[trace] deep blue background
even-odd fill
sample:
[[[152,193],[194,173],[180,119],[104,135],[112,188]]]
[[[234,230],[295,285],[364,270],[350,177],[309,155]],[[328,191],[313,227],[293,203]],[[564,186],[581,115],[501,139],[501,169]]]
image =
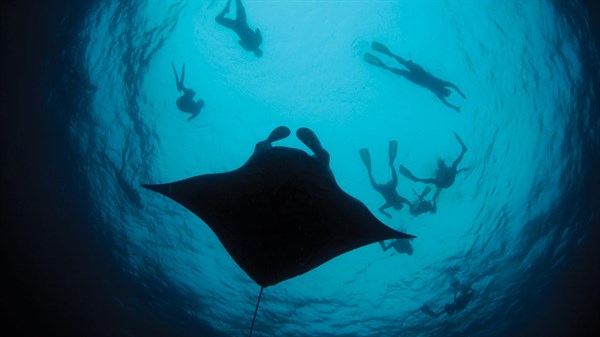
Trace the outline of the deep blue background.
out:
[[[70,84],[58,90],[58,96],[48,103],[47,94],[55,83],[65,83],[63,76],[71,71],[69,62],[60,56],[68,49],[91,2],[69,1],[10,1],[2,3],[0,25],[2,53],[1,84],[1,175],[2,271],[2,328],[19,335],[185,335],[189,334],[210,335],[216,334],[178,309],[179,298],[166,287],[150,295],[136,282],[126,278],[92,235],[85,210],[86,200],[73,197],[86,194],[76,180],[76,160],[68,146],[66,119],[77,107],[77,97],[86,94],[78,91],[77,78],[73,77]],[[531,305],[536,309],[514,329],[514,335],[600,335],[600,232],[597,218],[590,226],[587,240],[568,262],[561,277],[552,287],[551,296]],[[600,159],[597,150],[589,147],[585,165],[591,175],[587,190],[578,191],[578,197],[597,201],[600,188]],[[599,8],[590,1],[585,3],[594,21],[596,43],[600,35],[598,23]],[[138,304],[133,308],[120,305],[115,298],[124,298]],[[154,307],[149,296],[161,296],[162,308]],[[596,110],[595,120],[600,119]]]

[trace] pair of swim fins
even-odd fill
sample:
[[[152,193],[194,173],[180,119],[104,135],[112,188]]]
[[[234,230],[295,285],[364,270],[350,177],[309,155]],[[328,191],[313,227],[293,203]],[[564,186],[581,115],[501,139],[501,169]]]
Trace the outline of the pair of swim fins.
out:
[[[359,149],[359,153],[364,164],[369,172],[371,171],[371,161],[370,154],[367,148]],[[388,148],[389,153],[390,165],[395,160],[397,152],[397,141],[393,140],[389,142],[389,150]]]
[[[363,58],[366,62],[372,64],[372,65],[384,68],[386,67],[384,63],[372,54],[366,53]],[[372,42],[371,47],[374,50],[385,54],[390,56],[392,55],[388,48],[382,44],[377,42]]]

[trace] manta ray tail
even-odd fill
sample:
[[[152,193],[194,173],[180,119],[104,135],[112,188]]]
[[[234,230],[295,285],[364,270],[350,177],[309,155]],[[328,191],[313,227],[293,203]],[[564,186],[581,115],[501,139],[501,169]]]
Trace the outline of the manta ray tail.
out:
[[[265,287],[261,287],[261,288],[257,302],[254,314],[250,331],[249,336],[250,337],[252,336],[253,329],[257,312],[259,307],[259,305],[262,295],[264,288]]]

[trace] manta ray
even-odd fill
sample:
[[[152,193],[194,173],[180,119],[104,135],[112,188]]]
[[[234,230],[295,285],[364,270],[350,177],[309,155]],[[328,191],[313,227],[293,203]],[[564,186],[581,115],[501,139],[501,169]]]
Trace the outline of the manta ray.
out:
[[[346,193],[339,187],[329,166],[330,155],[321,145],[314,132],[307,128],[299,128],[295,134],[315,155],[310,155],[303,150],[286,147],[273,147],[271,143],[289,137],[290,131],[285,125],[274,129],[266,140],[258,142],[251,157],[239,168],[230,172],[200,175],[183,180],[164,184],[142,186],[171,198],[198,216],[211,228],[235,262],[261,287],[261,296],[264,288],[305,273],[337,256],[368,244],[389,239],[407,239],[416,237],[392,229],[380,222],[360,201]]]

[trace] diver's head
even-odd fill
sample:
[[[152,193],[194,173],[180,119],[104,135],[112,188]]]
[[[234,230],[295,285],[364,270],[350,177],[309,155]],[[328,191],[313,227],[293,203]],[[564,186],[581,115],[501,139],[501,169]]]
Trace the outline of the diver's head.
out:
[[[262,57],[263,53],[261,49],[260,51],[260,48],[256,47],[253,51],[254,55],[257,57]]]
[[[447,88],[442,88],[441,91],[441,95],[444,97],[449,97],[451,93],[451,91]]]
[[[446,165],[442,158],[438,158],[437,160],[437,164],[438,168],[446,168]]]
[[[205,105],[205,104],[204,100],[200,99],[199,99],[197,103],[197,104],[201,110]]]

